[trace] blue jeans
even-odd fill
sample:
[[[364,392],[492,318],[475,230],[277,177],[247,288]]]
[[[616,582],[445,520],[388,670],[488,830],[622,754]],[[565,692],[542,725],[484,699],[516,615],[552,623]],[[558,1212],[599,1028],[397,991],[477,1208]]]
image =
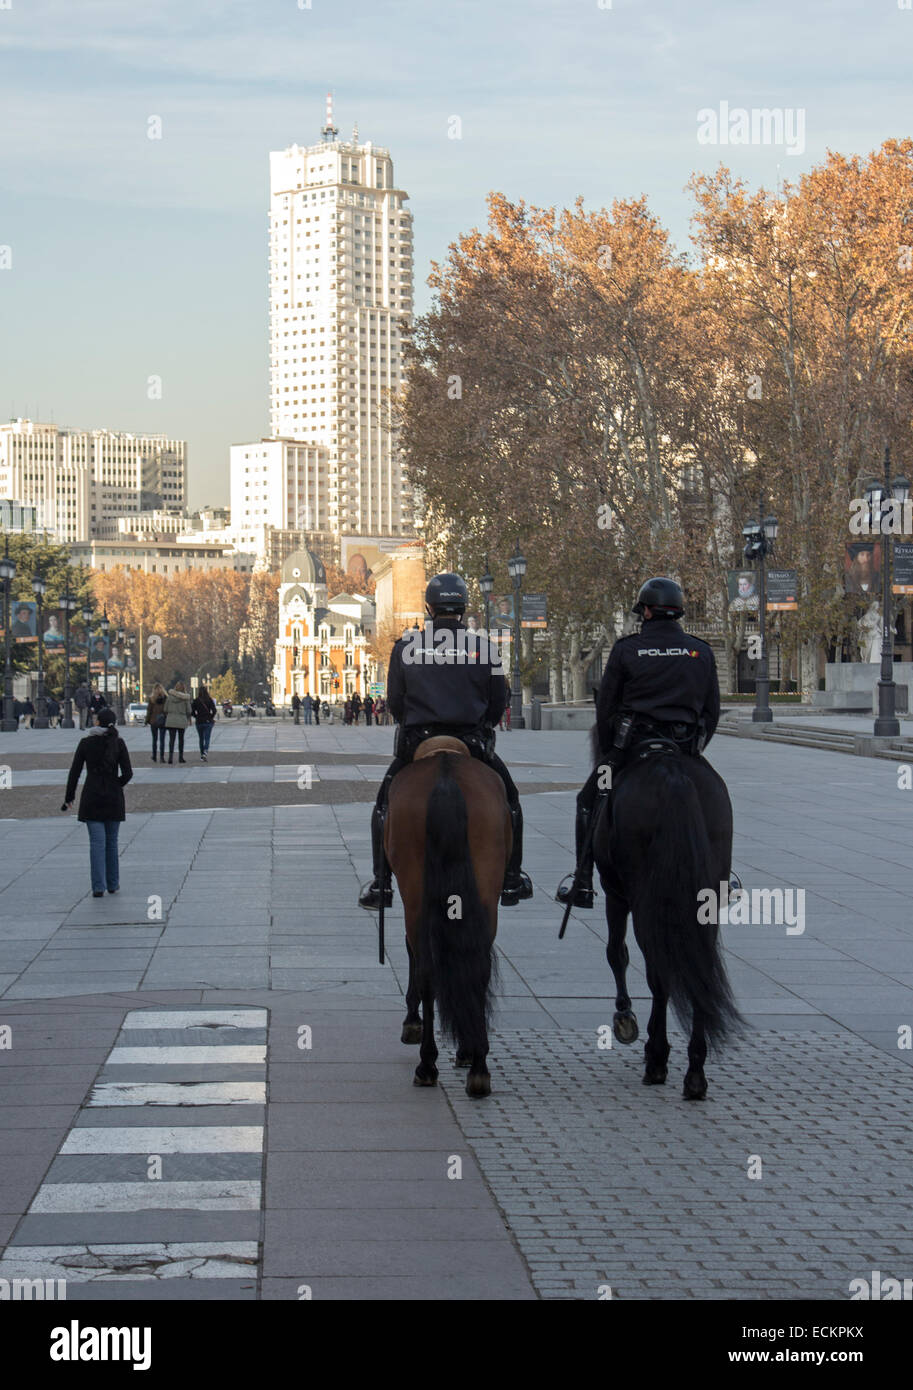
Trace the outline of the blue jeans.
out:
[[[87,821],[90,844],[90,861],[92,888],[93,892],[113,891],[119,888],[118,838],[120,821]]]
[[[200,750],[201,755],[207,753],[209,748],[213,726],[213,721],[197,721],[196,727],[198,735]]]

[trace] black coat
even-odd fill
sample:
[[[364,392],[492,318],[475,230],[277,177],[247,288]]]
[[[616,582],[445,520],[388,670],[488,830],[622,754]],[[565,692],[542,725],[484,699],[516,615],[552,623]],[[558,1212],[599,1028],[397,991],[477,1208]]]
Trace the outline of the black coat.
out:
[[[208,722],[214,722],[216,715],[216,707],[214,702],[211,697],[207,698],[198,696],[191,702],[191,712],[197,723]]]
[[[395,642],[392,650],[387,679],[387,706],[395,719],[404,726],[428,724],[468,727],[497,723],[504,709],[508,692],[499,654],[495,646],[477,635],[467,636],[463,623],[452,618],[439,619]]]
[[[614,716],[628,711],[665,722],[694,722],[704,719],[708,743],[716,728],[720,715],[721,700],[714,654],[708,643],[685,632],[676,620],[654,619],[644,622],[640,633],[620,638],[613,647],[603,676],[597,700],[597,724],[601,749],[609,750],[614,736]]]
[[[91,734],[81,739],[75,752],[66,787],[65,801],[70,804],[75,798],[77,786],[82,769],[86,767],[86,779],[80,799],[78,814],[78,820],[121,821],[125,820],[125,805],[123,788],[132,778],[133,774],[128,752],[123,739],[106,731]],[[111,757],[111,743],[115,744],[115,759]]]

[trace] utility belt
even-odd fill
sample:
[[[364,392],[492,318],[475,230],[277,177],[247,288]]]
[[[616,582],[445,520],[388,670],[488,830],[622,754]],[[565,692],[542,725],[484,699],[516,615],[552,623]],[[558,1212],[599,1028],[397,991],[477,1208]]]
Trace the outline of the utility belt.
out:
[[[465,743],[471,755],[487,762],[495,749],[495,737],[493,729],[486,725],[473,726],[430,723],[422,725],[397,726],[394,742],[394,755],[405,762],[410,762],[418,745],[427,739],[438,736],[449,736],[457,738]]]
[[[639,744],[652,740],[659,740],[674,745],[680,752],[690,756],[699,756],[706,742],[706,728],[703,720],[692,721],[664,721],[652,719],[634,712],[626,712],[617,718],[611,754],[620,761]]]

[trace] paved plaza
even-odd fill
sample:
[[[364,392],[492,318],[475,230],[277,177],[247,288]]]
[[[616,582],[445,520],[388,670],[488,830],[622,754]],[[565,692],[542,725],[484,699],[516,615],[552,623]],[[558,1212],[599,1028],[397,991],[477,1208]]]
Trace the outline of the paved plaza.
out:
[[[708,1062],[709,1098],[701,1105],[681,1100],[685,1040],[673,1031],[668,1086],[642,1087],[642,1047],[603,1046],[614,1007],[602,909],[575,912],[562,943],[554,887],[572,863],[574,793],[588,769],[584,733],[502,732],[497,743],[522,793],[533,900],[499,913],[501,989],[491,1053],[492,1097],[471,1103],[445,1046],[438,1089],[412,1087],[417,1049],[399,1043],[407,965],[399,900],[387,917],[388,964],[377,964],[377,919],[356,907],[357,886],[369,876],[368,808],[392,745],[392,730],[218,722],[208,765],[188,738],[186,766],[152,765],[145,728],[124,731],[136,768],[121,838],[121,893],[96,900],[90,893],[86,828],[58,809],[77,731],[29,731],[0,736],[0,1115],[0,1278],[66,1279],[67,1299],[603,1299],[847,1299],[852,1278],[913,1276],[913,1191],[909,1180],[913,1073],[906,1029],[913,1028],[913,797],[891,762],[718,735],[708,753],[729,784],[736,815],[735,865],[746,886],[805,890],[804,931],[773,924],[722,928],[733,988],[751,1027],[744,1038]],[[631,994],[645,1036],[649,1005],[641,958],[631,937]]]

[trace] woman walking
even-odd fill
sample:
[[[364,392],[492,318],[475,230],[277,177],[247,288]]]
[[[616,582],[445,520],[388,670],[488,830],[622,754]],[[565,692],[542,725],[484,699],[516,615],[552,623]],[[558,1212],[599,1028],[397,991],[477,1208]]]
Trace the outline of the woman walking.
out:
[[[93,897],[104,897],[105,887],[112,894],[119,891],[119,868],[118,845],[119,825],[125,818],[124,786],[132,779],[132,768],[125,742],[118,736],[115,710],[105,708],[98,713],[95,726],[80,741],[75,752],[66,787],[63,810],[68,810],[73,803],[81,771],[86,767],[86,779],[80,799],[78,819],[87,824],[90,844],[90,866]]]
[[[178,681],[173,689],[167,691],[165,706],[165,726],[168,730],[169,744],[168,764],[173,764],[175,739],[177,736],[179,752],[179,762],[184,764],[184,734],[190,722],[191,698],[183,681]]]
[[[165,714],[166,692],[164,688],[160,683],[155,683],[148,702],[145,723],[151,727],[152,735],[152,760],[157,761],[157,748],[160,752],[161,760],[164,763],[165,727]]]
[[[216,717],[216,705],[205,686],[200,686],[198,694],[191,704],[191,712],[195,720],[199,743],[201,760],[206,762],[214,722]]]

